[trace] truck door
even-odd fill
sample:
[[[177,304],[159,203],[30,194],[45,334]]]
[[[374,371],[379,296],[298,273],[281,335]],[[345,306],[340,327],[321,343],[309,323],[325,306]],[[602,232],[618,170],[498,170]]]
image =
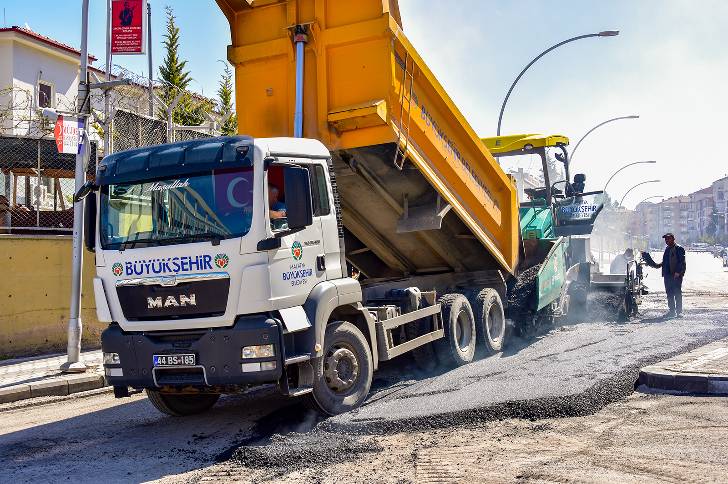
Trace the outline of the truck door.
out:
[[[269,251],[269,258],[271,293],[271,299],[275,307],[284,308],[303,304],[314,286],[326,279],[324,244],[322,235],[321,216],[317,214],[316,207],[317,203],[314,199],[314,215],[312,224],[301,231],[281,237],[281,244],[280,248]],[[271,234],[285,229],[285,221],[281,220],[280,213],[285,210],[285,189],[283,185],[282,168],[272,166],[268,171],[268,185],[266,205],[266,214],[269,218]],[[300,164],[311,171],[312,164]],[[278,200],[271,202],[278,190]]]
[[[338,223],[335,209],[333,205],[333,197],[332,186],[326,165],[322,164],[315,164],[310,167],[312,194],[313,198],[314,218],[319,218],[321,225],[325,267],[327,279],[337,279],[343,277],[341,262],[341,252]]]

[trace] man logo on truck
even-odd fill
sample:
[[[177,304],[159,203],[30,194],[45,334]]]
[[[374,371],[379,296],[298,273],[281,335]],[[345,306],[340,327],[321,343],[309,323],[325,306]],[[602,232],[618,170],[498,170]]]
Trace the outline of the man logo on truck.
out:
[[[192,306],[196,306],[196,295],[193,293],[188,296],[184,294],[179,295],[179,301],[173,296],[169,294],[163,302],[161,296],[155,298],[147,297],[147,301],[148,309],[153,309],[157,308],[159,309],[172,306],[177,307]]]
[[[303,252],[301,243],[299,241],[295,241],[292,245],[292,249],[291,250],[294,260],[299,260],[302,258]]]

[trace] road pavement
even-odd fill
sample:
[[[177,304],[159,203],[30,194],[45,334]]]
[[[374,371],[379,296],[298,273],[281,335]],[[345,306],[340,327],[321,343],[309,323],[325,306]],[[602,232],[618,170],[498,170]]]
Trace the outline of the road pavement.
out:
[[[311,433],[310,452],[332,462],[343,454],[367,451],[344,438],[354,430],[355,439],[371,439],[359,433],[419,432],[424,427],[472,424],[515,417],[538,419],[588,415],[631,393],[640,367],[705,343],[728,337],[728,274],[711,255],[688,254],[686,318],[666,320],[659,317],[665,310],[664,294],[655,291],[646,298],[640,320],[624,323],[593,321],[556,328],[532,341],[513,341],[500,356],[483,359],[456,370],[430,375],[420,374],[410,362],[403,373],[392,362],[375,375],[374,392],[363,408],[356,412],[326,420]],[[245,468],[238,447],[266,442],[271,435],[309,431],[319,420],[298,406],[263,389],[257,395],[224,397],[208,414],[182,419],[160,415],[141,394],[116,401],[108,390],[98,390],[89,395],[52,397],[0,405],[0,464],[5,482],[72,480],[76,482],[132,482],[161,479],[175,482],[204,479],[210,465],[229,459],[239,479],[246,480]],[[274,440],[280,461],[295,464],[286,454],[286,438]],[[661,281],[652,274],[647,278],[658,291]],[[323,447],[322,442],[341,442],[339,447]]]

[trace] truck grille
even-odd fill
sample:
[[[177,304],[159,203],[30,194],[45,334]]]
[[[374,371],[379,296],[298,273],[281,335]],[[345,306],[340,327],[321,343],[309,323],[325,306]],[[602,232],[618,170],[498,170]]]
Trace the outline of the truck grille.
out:
[[[197,318],[219,316],[225,313],[229,290],[229,275],[225,272],[216,274],[128,280],[117,281],[117,293],[123,314],[126,319],[132,321]]]

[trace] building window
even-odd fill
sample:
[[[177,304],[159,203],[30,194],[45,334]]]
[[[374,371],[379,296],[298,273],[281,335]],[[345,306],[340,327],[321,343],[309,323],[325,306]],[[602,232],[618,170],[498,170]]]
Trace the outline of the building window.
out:
[[[38,87],[38,107],[40,108],[53,107],[53,89],[51,84],[40,81]]]

